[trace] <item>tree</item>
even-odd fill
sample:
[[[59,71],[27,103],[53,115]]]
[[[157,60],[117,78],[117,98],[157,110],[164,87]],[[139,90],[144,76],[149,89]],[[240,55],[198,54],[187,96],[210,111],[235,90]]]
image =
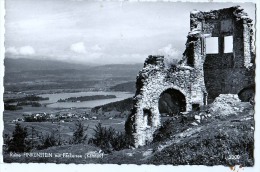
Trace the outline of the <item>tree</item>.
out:
[[[75,122],[75,129],[73,135],[72,142],[71,140],[72,144],[78,144],[83,143],[85,142],[87,138],[87,134],[85,134],[88,128],[89,127],[84,127],[83,123],[79,121]]]
[[[30,146],[28,145],[29,143],[27,139],[28,134],[27,129],[26,127],[22,127],[19,123],[16,123],[15,128],[15,129],[12,134],[12,138],[10,140],[7,145],[9,153],[10,152],[25,152],[30,150]]]
[[[9,134],[4,134],[3,137],[4,144],[3,147],[3,151],[6,152],[8,151],[8,147],[10,143],[11,138]]]
[[[57,145],[62,145],[63,140],[62,142],[61,137],[61,127],[60,122],[59,120],[58,127],[57,126],[56,131],[58,134],[58,140]],[[53,136],[55,136],[54,134]]]
[[[38,147],[40,148],[38,149],[46,149],[46,148],[59,145],[59,140],[58,140],[56,136],[55,138],[55,132],[56,131],[52,130],[51,134],[47,134],[44,138],[43,136],[42,143],[42,145]]]
[[[131,146],[132,141],[130,136],[126,134],[121,132],[117,132],[114,128],[110,127],[109,128],[103,127],[102,127],[101,123],[100,123],[95,126],[93,137],[89,139],[89,143],[99,147],[106,153],[110,153],[114,150],[116,150],[116,151],[128,148]]]

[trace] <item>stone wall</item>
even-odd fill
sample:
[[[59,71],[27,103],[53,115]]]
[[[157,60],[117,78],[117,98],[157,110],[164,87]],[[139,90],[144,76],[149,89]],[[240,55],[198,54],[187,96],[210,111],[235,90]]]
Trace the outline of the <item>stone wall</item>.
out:
[[[144,145],[148,142],[152,141],[154,131],[160,127],[161,123],[161,117],[158,106],[160,97],[165,91],[170,90],[177,93],[180,97],[184,97],[186,107],[181,111],[191,111],[193,107],[207,105],[208,101],[210,102],[220,94],[229,94],[227,93],[237,94],[245,88],[251,88],[250,85],[254,85],[254,55],[252,43],[252,22],[239,6],[229,8],[207,12],[196,11],[192,11],[190,15],[190,31],[187,37],[186,48],[181,61],[175,66],[168,68],[164,67],[164,60],[163,56],[149,56],[145,61],[144,66],[137,77],[136,86],[136,94],[134,98],[134,107],[131,114],[127,120],[125,127],[127,133],[132,135],[134,139],[136,147]],[[207,42],[207,37],[218,37],[218,53],[214,54],[206,54]],[[224,53],[224,37],[233,35],[233,53]],[[250,91],[246,90],[247,92],[243,95],[249,95]]]

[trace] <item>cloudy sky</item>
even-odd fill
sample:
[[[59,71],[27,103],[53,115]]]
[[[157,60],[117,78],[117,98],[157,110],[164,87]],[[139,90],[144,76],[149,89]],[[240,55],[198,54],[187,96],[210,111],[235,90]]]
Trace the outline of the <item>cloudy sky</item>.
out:
[[[95,2],[84,0],[6,0],[5,32],[5,37],[6,57],[21,58],[52,59],[78,63],[96,64],[121,63],[142,63],[147,56],[151,54],[168,54],[176,57],[180,57],[185,48],[186,36],[189,31],[189,15],[191,10],[195,9],[204,11],[228,7],[235,5],[241,5],[252,19],[255,17],[255,6],[251,3],[238,4],[226,3],[203,3],[159,2]]]

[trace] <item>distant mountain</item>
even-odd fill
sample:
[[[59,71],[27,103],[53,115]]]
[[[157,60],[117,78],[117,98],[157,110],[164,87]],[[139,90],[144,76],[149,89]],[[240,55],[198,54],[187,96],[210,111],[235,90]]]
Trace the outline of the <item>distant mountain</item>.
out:
[[[106,65],[91,67],[88,70],[87,68],[88,73],[90,73],[101,76],[105,76],[122,77],[131,77],[133,81],[134,80],[135,80],[137,75],[142,68],[143,66],[143,64],[139,63],[135,64],[116,64]]]
[[[115,64],[95,66],[91,65],[80,64],[76,64],[65,62],[50,60],[39,60],[19,58],[20,59],[9,58],[5,58],[4,62],[5,68],[5,73],[4,82],[6,90],[13,91],[40,90],[67,89],[91,89],[106,90],[113,86],[115,91],[128,91],[133,92],[134,89],[133,84],[127,85],[121,84],[123,83],[135,81],[136,77],[138,73],[142,68],[143,64]]]
[[[80,64],[76,64],[72,63],[58,61],[52,60],[39,60],[23,58],[13,59],[15,58],[6,58],[4,59],[5,71],[8,72],[19,72],[23,71],[42,70],[51,70],[70,69],[83,70],[89,68],[89,66]]]
[[[136,89],[135,83],[137,82],[134,81],[129,81],[131,82],[127,82],[115,85],[115,86],[110,87],[111,90],[113,91],[117,91],[130,92],[135,93]]]
[[[100,76],[104,75],[109,76],[107,75],[118,76],[132,76],[136,77],[138,71],[142,68],[143,64],[116,64],[104,65],[96,66],[84,64],[78,64],[59,61],[51,60],[40,60],[21,58],[5,58],[4,60],[5,70],[8,74],[8,72],[37,71],[42,71],[43,73],[47,73],[43,71],[48,71],[49,74],[52,71],[57,71],[68,70],[66,71],[74,70],[78,71],[79,70],[84,73],[89,75],[93,75]]]

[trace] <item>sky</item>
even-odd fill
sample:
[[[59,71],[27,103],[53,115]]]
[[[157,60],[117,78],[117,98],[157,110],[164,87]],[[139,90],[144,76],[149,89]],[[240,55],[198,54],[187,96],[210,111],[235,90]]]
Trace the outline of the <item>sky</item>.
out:
[[[5,20],[5,39],[6,57],[19,58],[46,59],[58,60],[75,63],[94,64],[111,64],[134,63],[142,63],[148,55],[164,55],[180,59],[185,48],[186,37],[189,31],[189,19],[190,11],[195,9],[205,11],[229,7],[236,5],[240,5],[248,13],[251,18],[255,19],[255,7],[253,3],[194,3],[172,2],[109,2],[81,0],[5,0],[6,13]]]

